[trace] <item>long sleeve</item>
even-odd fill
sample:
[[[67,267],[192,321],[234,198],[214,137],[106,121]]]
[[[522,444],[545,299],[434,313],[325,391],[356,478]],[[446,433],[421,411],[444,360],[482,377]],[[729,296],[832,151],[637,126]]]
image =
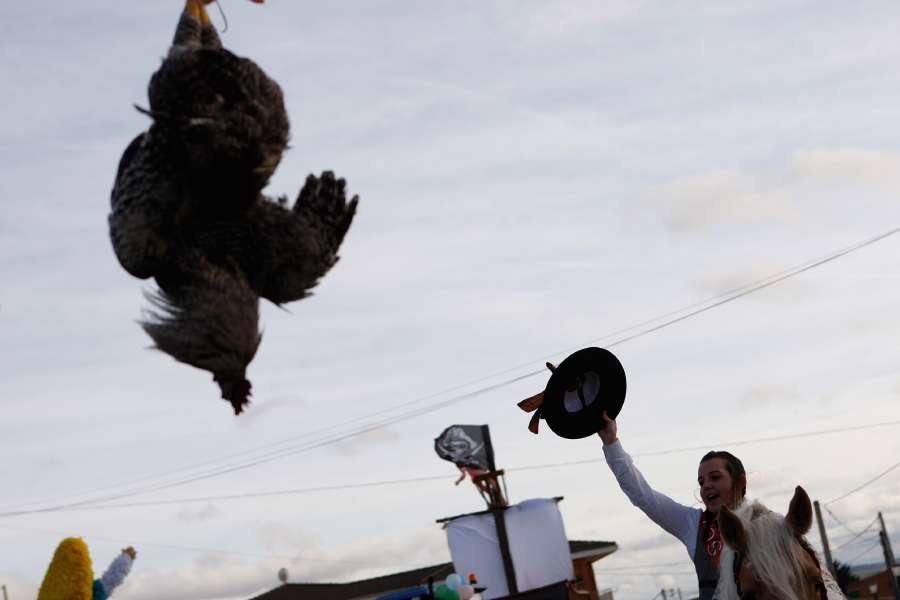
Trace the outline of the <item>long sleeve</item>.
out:
[[[693,557],[696,546],[701,510],[680,504],[667,496],[652,489],[634,464],[632,459],[618,441],[603,447],[605,458],[620,487],[634,506],[638,507],[652,520],[669,533],[676,537],[685,545],[690,556]]]
[[[107,595],[112,595],[113,590],[121,584],[129,573],[133,564],[133,560],[127,553],[122,552],[111,563],[100,579]]]

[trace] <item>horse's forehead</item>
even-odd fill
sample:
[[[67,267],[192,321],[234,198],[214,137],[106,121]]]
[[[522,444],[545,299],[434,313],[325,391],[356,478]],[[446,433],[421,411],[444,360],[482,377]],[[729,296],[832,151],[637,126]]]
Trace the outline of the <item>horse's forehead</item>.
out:
[[[737,512],[739,519],[743,522],[745,526],[763,516],[769,515],[773,512],[763,504],[757,501],[754,501],[744,506]]]
[[[762,516],[771,512],[768,508],[760,504],[756,503],[752,506],[752,510],[750,518],[751,521],[756,519],[761,516]]]

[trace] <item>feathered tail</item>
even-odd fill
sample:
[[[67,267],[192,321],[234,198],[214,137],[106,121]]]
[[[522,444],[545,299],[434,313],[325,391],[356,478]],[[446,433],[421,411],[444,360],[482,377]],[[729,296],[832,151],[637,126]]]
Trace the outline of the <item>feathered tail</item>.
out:
[[[258,326],[258,299],[241,274],[235,270],[215,264],[200,256],[195,255],[180,262],[177,274],[157,279],[162,289],[147,296],[152,306],[141,326],[153,340],[156,348],[168,354],[178,361],[211,372],[221,389],[223,399],[230,401],[237,415],[249,401],[251,385],[246,378],[246,369],[257,351],[261,338]]]

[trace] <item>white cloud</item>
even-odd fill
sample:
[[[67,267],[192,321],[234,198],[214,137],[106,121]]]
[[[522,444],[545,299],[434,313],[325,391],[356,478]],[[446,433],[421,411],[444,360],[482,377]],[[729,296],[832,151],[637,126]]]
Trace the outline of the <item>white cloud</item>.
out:
[[[233,557],[212,553],[199,556],[179,567],[143,569],[136,563],[134,571],[118,594],[123,600],[222,600],[233,597],[247,597],[256,592],[277,586],[277,571],[283,567],[288,569],[290,582],[342,582],[368,578],[402,570],[448,561],[450,557],[441,531],[435,528],[400,536],[385,534],[342,548],[325,551],[290,524],[271,523],[263,527],[262,534],[269,549],[286,554],[283,558],[259,559]]]
[[[257,528],[257,535],[263,548],[270,552],[284,554],[294,552],[301,552],[319,547],[322,541],[321,536],[304,529],[293,523],[271,521],[260,524]]]
[[[337,452],[345,456],[354,456],[360,453],[373,450],[371,446],[396,444],[400,440],[400,436],[389,427],[379,427],[340,441],[333,445]],[[358,426],[365,425],[365,422],[359,422]]]
[[[137,564],[133,572],[116,595],[124,600],[214,600],[239,596],[248,597],[266,587],[266,582],[270,580],[273,588],[277,580],[275,576],[276,571],[269,571],[262,565],[257,564],[251,565],[238,561],[212,562],[198,559],[179,569],[141,570]]]
[[[900,186],[900,154],[890,150],[858,147],[822,147],[794,152],[780,162],[776,160],[754,170],[742,170],[719,168],[683,176],[650,188],[644,198],[645,204],[659,210],[663,220],[671,231],[682,234],[708,233],[731,226],[755,226],[758,231],[770,230],[773,225],[788,224],[794,226],[820,224],[823,217],[834,210],[835,184],[841,184],[843,193],[857,194],[853,201],[862,203],[879,196],[882,203],[891,201],[883,192],[895,192]]]
[[[784,386],[776,385],[765,383],[752,384],[742,395],[737,402],[738,408],[744,412],[751,411],[759,411],[769,405],[780,403],[786,404],[798,400],[798,395],[796,391]]]
[[[795,152],[791,158],[790,166],[792,173],[800,177],[809,178],[826,183],[843,182],[874,186],[883,186],[896,189],[900,181],[900,155],[894,151],[853,147],[842,148],[819,148]]]
[[[207,503],[199,507],[189,507],[179,510],[176,515],[176,519],[180,522],[185,524],[202,522],[211,520],[222,514],[220,510],[212,503]]]
[[[660,207],[667,225],[675,232],[694,233],[721,225],[754,224],[771,220],[785,220],[791,218],[795,213],[790,197],[785,191],[765,182],[754,179],[733,170],[717,169],[702,173],[683,177],[669,183],[658,186],[648,192],[648,201]]]

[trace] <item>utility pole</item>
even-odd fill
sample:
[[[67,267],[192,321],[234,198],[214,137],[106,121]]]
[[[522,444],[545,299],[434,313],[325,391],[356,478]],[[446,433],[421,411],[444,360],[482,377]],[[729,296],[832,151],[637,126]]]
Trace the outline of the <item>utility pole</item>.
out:
[[[821,513],[819,501],[817,500],[813,502],[816,519],[818,524],[819,532],[828,569],[834,579],[837,580],[837,576],[836,574],[829,544]]]
[[[878,516],[881,528],[879,535],[883,550],[885,562],[895,600],[900,600],[900,590],[894,570],[895,563],[893,554],[882,513],[879,511]]]

